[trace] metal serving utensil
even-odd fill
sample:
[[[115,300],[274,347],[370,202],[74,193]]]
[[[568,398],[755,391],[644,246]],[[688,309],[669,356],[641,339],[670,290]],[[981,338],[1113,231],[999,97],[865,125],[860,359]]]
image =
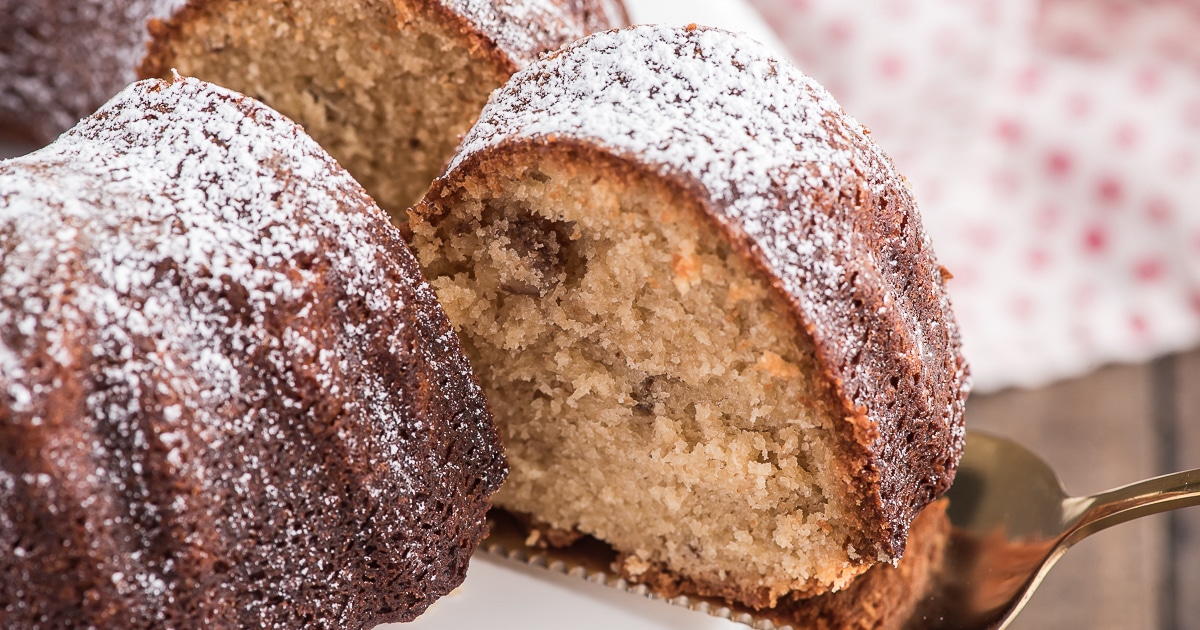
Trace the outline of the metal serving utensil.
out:
[[[971,431],[954,484],[946,495],[950,498],[949,515],[953,528],[944,562],[941,586],[928,594],[925,604],[911,622],[909,627],[960,630],[1006,628],[1067,549],[1096,532],[1139,517],[1200,504],[1200,469],[1169,474],[1087,496],[1069,497],[1049,465],[1015,441]]]
[[[1023,607],[1052,567],[1068,548],[1094,533],[1137,517],[1200,504],[1200,469],[1165,475],[1089,496],[1073,497],[1066,494],[1052,468],[1030,451],[1010,440],[974,431],[968,433],[966,446],[954,484],[948,492],[952,529],[940,574],[906,624],[909,629],[958,630],[989,630],[1006,627]],[[615,554],[605,544],[588,539],[570,549],[543,549],[527,546],[523,528],[499,514],[491,519],[492,534],[482,544],[487,552],[653,598],[659,597],[644,585],[630,584],[613,573],[610,566]],[[788,619],[710,598],[677,595],[667,602],[749,625],[760,630],[791,629]]]

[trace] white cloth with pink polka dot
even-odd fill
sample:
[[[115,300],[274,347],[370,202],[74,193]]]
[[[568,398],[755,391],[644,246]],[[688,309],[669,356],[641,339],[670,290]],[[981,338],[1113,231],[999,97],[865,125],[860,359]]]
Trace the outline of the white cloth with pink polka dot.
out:
[[[978,391],[1035,385],[1083,373],[1105,363],[1141,361],[1200,342],[1200,35],[1200,0],[750,0],[801,70],[825,84],[850,114],[867,126],[912,185],[941,262],[956,276],[949,283]],[[657,13],[755,33],[760,16],[735,16],[753,10],[736,2],[711,2],[656,9]],[[633,1],[634,21],[645,21],[640,4]]]

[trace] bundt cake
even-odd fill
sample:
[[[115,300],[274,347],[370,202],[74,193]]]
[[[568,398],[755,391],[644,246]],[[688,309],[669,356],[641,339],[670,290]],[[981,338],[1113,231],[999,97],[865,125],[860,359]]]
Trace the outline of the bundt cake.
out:
[[[711,28],[642,26],[596,34],[566,47],[521,70],[493,96],[449,165],[410,213],[413,250],[462,339],[500,426],[512,472],[495,503],[569,539],[575,533],[593,534],[621,552],[620,570],[632,580],[669,576],[700,591],[761,607],[845,587],[870,566],[901,557],[912,518],[950,485],[964,441],[963,406],[970,384],[944,282],[909,189],[886,156],[820,86],[749,39]]]
[[[400,217],[441,170],[492,91],[539,54],[595,31],[623,25],[627,19],[619,0],[316,0],[304,3],[261,0],[126,0],[111,3],[94,0],[0,0],[0,89],[0,125],[30,125],[33,134],[47,140],[92,111],[134,78],[135,67],[141,76],[167,78],[173,69],[253,96],[295,120],[359,180],[382,207]]]
[[[412,618],[461,582],[470,556],[486,529],[484,515],[507,470],[490,413],[452,329],[396,230],[355,181],[293,123],[253,100],[193,79],[137,82],[45,149],[0,163],[0,618],[4,627],[363,627]]]

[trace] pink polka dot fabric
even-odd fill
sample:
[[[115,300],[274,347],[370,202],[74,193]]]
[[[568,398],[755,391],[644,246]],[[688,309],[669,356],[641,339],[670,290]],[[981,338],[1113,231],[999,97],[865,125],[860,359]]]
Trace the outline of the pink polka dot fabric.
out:
[[[911,182],[942,263],[956,276],[949,283],[979,390],[1037,384],[1081,373],[1108,361],[1136,361],[1197,344],[1200,331],[1200,1],[1183,0],[752,0],[791,52],[798,66],[830,89],[849,113],[865,124]]]

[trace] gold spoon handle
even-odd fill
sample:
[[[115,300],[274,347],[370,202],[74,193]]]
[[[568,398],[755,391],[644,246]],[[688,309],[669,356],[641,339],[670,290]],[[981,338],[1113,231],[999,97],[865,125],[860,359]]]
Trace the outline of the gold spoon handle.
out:
[[[1062,542],[1069,547],[1090,535],[1112,526],[1143,516],[1200,504],[1200,468],[1170,474],[1131,484],[1090,496],[1069,498],[1064,501],[1064,523],[1068,526]]]
[[[1139,517],[1200,504],[1200,468],[1153,478],[1089,496],[1065,498],[1062,503],[1063,533],[1052,541],[1052,545],[1037,570],[1025,584],[1015,604],[1005,612],[994,628],[1005,630],[1025,604],[1056,562],[1068,548],[1096,532]]]

